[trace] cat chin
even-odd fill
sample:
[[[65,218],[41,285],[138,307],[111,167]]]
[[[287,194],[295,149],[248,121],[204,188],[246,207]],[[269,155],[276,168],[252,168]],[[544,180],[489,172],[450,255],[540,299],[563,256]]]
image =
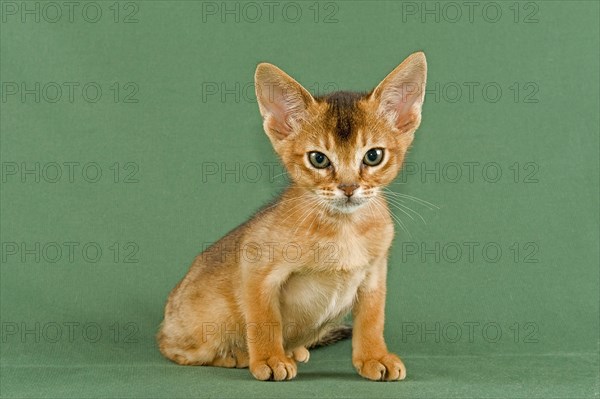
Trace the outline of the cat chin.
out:
[[[364,205],[365,205],[366,201],[362,201],[364,202],[356,203],[332,204],[331,207],[333,209],[337,212],[345,214],[349,214],[353,213],[359,209]]]

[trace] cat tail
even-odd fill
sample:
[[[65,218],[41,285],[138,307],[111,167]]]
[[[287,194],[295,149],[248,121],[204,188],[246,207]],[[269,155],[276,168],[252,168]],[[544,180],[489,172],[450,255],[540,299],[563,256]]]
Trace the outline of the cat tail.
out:
[[[309,345],[307,349],[313,349],[331,345],[338,342],[352,337],[352,326],[350,325],[340,324],[342,325],[335,325],[329,328],[324,332],[320,336],[315,342]]]

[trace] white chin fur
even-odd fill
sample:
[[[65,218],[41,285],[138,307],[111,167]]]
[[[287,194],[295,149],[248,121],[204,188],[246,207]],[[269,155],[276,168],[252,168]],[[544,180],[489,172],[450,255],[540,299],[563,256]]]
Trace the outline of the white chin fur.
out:
[[[341,213],[349,214],[354,212],[363,206],[366,202],[366,201],[358,203],[354,203],[332,204],[332,208]]]

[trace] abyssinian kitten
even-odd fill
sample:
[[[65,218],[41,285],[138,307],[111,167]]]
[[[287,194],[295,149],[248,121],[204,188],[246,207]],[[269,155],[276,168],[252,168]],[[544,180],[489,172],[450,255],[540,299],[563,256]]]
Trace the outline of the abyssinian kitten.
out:
[[[297,375],[297,363],[309,360],[308,348],[329,343],[349,335],[350,329],[341,322],[352,311],[352,362],[359,374],[367,379],[391,381],[405,379],[406,369],[399,357],[388,351],[383,335],[386,288],[387,257],[394,233],[394,227],[382,189],[396,177],[421,120],[421,110],[424,99],[427,66],[425,55],[420,51],[411,55],[396,68],[369,94],[338,92],[322,97],[314,97],[296,81],[274,65],[260,63],[255,74],[256,93],[265,132],[290,175],[291,184],[274,203],[264,208],[198,256],[181,282],[170,293],[158,337],[160,352],[178,364],[248,368],[255,378],[261,380],[289,380]]]

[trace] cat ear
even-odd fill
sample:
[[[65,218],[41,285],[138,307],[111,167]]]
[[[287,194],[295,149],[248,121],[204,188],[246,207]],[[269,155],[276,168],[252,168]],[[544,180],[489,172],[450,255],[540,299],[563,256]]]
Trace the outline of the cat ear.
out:
[[[280,69],[273,65],[268,63],[262,63],[257,66],[255,77],[255,83],[256,95],[260,111],[263,118],[263,125],[266,133],[272,138],[279,140],[286,138],[296,130],[300,122],[307,117],[307,107],[315,101],[309,92],[292,78]]]
[[[371,99],[377,102],[377,111],[380,116],[386,119],[396,128],[401,132],[414,131],[419,126],[421,118],[421,111],[424,100],[427,69],[426,58],[424,52],[417,52],[409,56],[384,79],[374,90],[371,95]]]

